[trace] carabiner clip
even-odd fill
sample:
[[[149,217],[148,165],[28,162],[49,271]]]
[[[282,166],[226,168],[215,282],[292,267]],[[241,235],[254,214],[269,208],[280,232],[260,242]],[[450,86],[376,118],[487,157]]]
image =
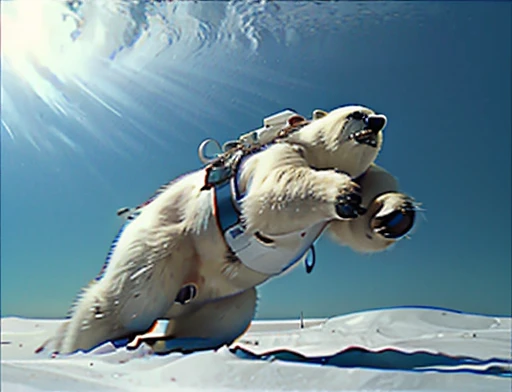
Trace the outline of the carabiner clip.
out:
[[[314,245],[312,245],[309,250],[308,254],[305,260],[304,259],[305,265],[306,273],[309,274],[311,273],[316,263],[316,254],[315,250]]]
[[[205,139],[200,145],[198,149],[198,156],[200,160],[203,164],[208,164],[222,154],[222,150],[220,144],[216,140],[212,139]],[[215,150],[209,153],[205,150],[209,149],[207,148],[213,149]],[[213,142],[213,148],[211,146]]]

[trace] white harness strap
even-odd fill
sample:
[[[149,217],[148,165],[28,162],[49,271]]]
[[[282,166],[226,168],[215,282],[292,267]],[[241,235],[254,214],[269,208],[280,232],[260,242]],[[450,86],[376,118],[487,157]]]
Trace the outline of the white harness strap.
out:
[[[278,275],[305,258],[312,248],[314,243],[326,227],[327,222],[321,222],[303,230],[282,235],[267,237],[260,233],[250,234],[246,233],[240,218],[241,212],[240,204],[243,197],[238,186],[238,178],[241,168],[248,157],[287,137],[292,133],[299,130],[310,122],[293,111],[286,110],[264,119],[264,127],[241,136],[238,140],[224,144],[223,149],[224,153],[210,161],[206,156],[205,149],[208,143],[203,141],[199,149],[199,158],[205,163],[209,163],[206,169],[205,189],[214,188],[214,208],[217,222],[220,229],[228,246],[243,264],[252,270],[269,275]],[[309,274],[313,266],[306,263],[306,269]],[[315,112],[312,119],[317,119],[322,113]]]
[[[327,222],[323,222],[313,226],[306,230],[283,235],[268,237],[264,237],[260,235],[252,235],[246,234],[241,224],[237,224],[233,226],[224,233],[224,237],[226,242],[242,263],[249,268],[255,271],[269,275],[276,275],[282,273],[295,264],[303,259],[306,254],[325,228]]]
[[[327,222],[321,222],[303,230],[270,237],[258,233],[254,234],[247,234],[240,218],[240,202],[243,197],[239,190],[238,183],[239,172],[244,163],[244,158],[239,164],[234,175],[227,184],[215,188],[215,211],[220,229],[223,233],[225,241],[232,251],[244,265],[253,270],[268,275],[278,275],[303,259],[326,227]]]

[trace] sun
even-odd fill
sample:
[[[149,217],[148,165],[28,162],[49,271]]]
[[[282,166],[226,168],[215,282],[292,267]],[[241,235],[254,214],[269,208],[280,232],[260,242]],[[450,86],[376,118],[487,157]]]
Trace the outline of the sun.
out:
[[[33,88],[39,96],[43,98],[49,88],[47,78],[41,74],[51,74],[62,82],[84,69],[86,53],[73,45],[81,22],[80,18],[72,12],[67,2],[60,0],[11,0],[2,2],[0,17],[2,42],[1,43],[1,52],[2,68],[14,73]]]
[[[35,145],[41,144],[38,140],[46,138],[44,133],[35,130],[43,128],[36,123],[38,117],[30,103],[41,101],[46,105],[37,105],[38,110],[47,107],[60,116],[70,114],[74,109],[64,91],[83,80],[92,72],[91,62],[95,49],[95,43],[91,40],[82,39],[81,32],[83,21],[73,9],[79,2],[72,3],[62,0],[0,0],[1,57],[2,129],[12,139],[21,134],[25,136]],[[26,116],[29,111],[32,116]]]

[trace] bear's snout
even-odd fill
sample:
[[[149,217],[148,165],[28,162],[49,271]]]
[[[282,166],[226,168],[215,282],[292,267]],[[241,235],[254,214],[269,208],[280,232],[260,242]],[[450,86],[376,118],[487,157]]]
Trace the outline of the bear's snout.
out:
[[[385,126],[387,121],[387,118],[383,115],[369,115],[365,120],[367,127],[376,134],[382,130]]]

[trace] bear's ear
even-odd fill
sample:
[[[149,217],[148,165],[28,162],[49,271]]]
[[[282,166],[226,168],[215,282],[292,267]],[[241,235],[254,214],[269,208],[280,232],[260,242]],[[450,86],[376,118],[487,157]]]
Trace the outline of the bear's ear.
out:
[[[312,116],[313,120],[316,120],[321,118],[327,115],[328,113],[325,111],[318,109],[317,109],[313,111],[313,115]]]
[[[306,120],[305,118],[297,114],[296,115],[292,115],[292,116],[288,118],[287,122],[289,126],[293,127],[302,122]]]

